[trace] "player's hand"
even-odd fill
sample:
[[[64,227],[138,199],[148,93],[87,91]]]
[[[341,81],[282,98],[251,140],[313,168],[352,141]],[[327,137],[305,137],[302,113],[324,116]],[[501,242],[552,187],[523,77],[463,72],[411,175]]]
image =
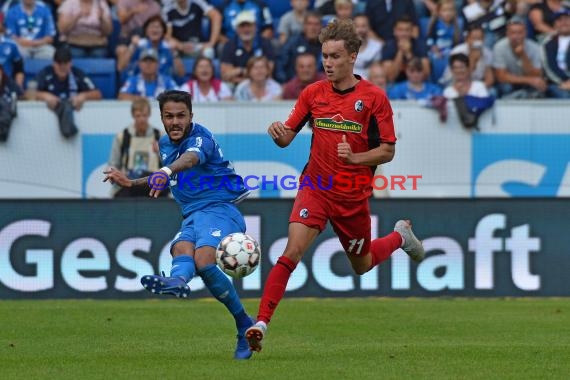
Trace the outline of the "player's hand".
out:
[[[287,129],[284,124],[278,121],[279,122],[273,122],[268,129],[268,134],[275,140],[281,137],[285,137],[287,133]]]
[[[337,145],[337,149],[338,155],[339,158],[346,163],[353,163],[353,158],[354,154],[353,153],[350,145],[347,141],[346,139],[346,135],[342,135],[342,142]]]
[[[149,196],[153,198],[158,198],[161,192],[167,187],[168,187],[167,179],[167,175],[163,176],[165,177],[160,176],[156,176],[158,177],[152,179],[151,189],[149,193]]]
[[[112,184],[116,184],[122,187],[132,187],[132,181],[121,171],[115,168],[111,167],[109,169],[103,172],[106,176],[103,182],[107,182],[108,181]]]

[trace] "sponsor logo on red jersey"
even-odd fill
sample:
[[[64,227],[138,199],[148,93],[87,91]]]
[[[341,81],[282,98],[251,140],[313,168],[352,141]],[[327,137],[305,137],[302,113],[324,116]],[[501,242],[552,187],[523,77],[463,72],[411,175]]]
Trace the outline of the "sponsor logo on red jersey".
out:
[[[344,119],[339,113],[330,118],[318,118],[314,120],[314,126],[318,128],[331,130],[335,130],[347,132],[359,133],[363,130],[363,125],[359,123],[349,120]]]

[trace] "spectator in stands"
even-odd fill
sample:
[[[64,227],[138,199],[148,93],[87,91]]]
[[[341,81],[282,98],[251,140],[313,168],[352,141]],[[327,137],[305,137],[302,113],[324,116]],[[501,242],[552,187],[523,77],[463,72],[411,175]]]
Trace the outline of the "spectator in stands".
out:
[[[443,94],[448,99],[454,99],[461,96],[470,95],[478,97],[488,97],[489,93],[484,83],[483,82],[471,79],[469,64],[469,58],[466,54],[458,53],[450,56],[450,65],[452,72],[452,83],[445,88]]]
[[[295,66],[296,58],[299,54],[310,53],[314,55],[316,59],[318,68],[322,71],[321,59],[322,51],[321,44],[318,39],[322,27],[321,20],[321,16],[317,13],[310,11],[306,13],[303,23],[303,29],[302,33],[291,36],[284,46],[280,49],[280,53],[277,58],[275,76],[276,80],[282,83],[289,81],[295,74]]]
[[[313,5],[313,9],[317,12],[325,17],[328,16],[334,16],[335,14],[334,4],[334,0],[315,0]]]
[[[295,65],[296,75],[289,81],[283,85],[283,99],[297,99],[302,90],[309,85],[317,81],[326,79],[325,74],[317,70],[317,62],[315,56],[310,53],[306,52],[297,56]]]
[[[533,4],[528,12],[528,17],[532,27],[531,34],[534,38],[540,42],[544,40],[548,36],[556,32],[554,26],[555,14],[565,9],[565,4],[563,0],[540,0],[537,4]]]
[[[3,70],[3,74],[14,80],[17,85],[22,89],[24,88],[24,66],[22,57],[19,51],[17,43],[10,38],[4,35],[4,26],[2,14],[0,12],[0,66]]]
[[[241,101],[252,101],[256,102],[276,100],[281,99],[282,92],[282,88],[276,81],[271,78],[271,65],[267,58],[263,56],[253,57],[247,62],[246,71],[247,79],[239,84],[236,88],[235,93],[235,99]]]
[[[235,85],[247,79],[246,72],[246,65],[251,57],[256,57],[263,56],[267,58],[271,67],[270,73],[273,69],[274,53],[271,41],[263,37],[257,37],[256,32],[255,15],[250,11],[242,11],[236,19],[237,29],[237,34],[235,38],[225,44],[223,50],[221,58],[221,72],[222,80]]]
[[[375,1],[367,1],[365,10],[365,14],[368,15],[370,24],[376,36],[385,42],[390,39],[394,38],[395,22],[405,16],[412,23],[412,35],[416,38],[419,34],[418,26],[419,24],[413,0],[377,0]]]
[[[60,130],[63,136],[67,138],[71,137],[77,134],[78,130],[75,124],[74,117],[74,110],[80,110],[85,101],[92,100],[98,100],[102,97],[101,93],[83,71],[77,68],[72,66],[72,54],[68,47],[62,46],[55,51],[52,64],[41,70],[37,75],[38,88],[37,89],[37,99],[45,102],[50,109],[55,112],[58,118]]]
[[[389,82],[400,82],[406,79],[405,73],[406,65],[415,57],[422,58],[425,78],[429,77],[430,71],[429,62],[427,56],[426,47],[422,40],[413,37],[413,29],[414,25],[411,19],[406,16],[402,16],[394,25],[394,38],[387,41],[383,47],[382,54],[382,59]]]
[[[368,80],[375,85],[380,88],[386,91],[387,87],[387,77],[383,66],[381,62],[373,62],[370,66],[368,70]]]
[[[157,14],[149,18],[144,25],[144,38],[138,38],[138,36],[134,36],[131,43],[123,56],[119,58],[118,67],[120,71],[126,68],[136,73],[138,69],[137,63],[142,52],[152,49],[157,52],[159,59],[159,69],[162,74],[169,76],[175,75],[178,77],[183,77],[185,73],[184,65],[178,54],[174,54],[168,42],[164,39],[166,32],[166,23],[162,20],[161,16]]]
[[[215,71],[213,62],[210,58],[204,57],[200,57],[195,60],[191,79],[189,80],[180,87],[180,91],[185,91],[191,94],[193,103],[202,103],[215,102],[233,99],[232,93],[227,84],[214,76]]]
[[[426,16],[432,15],[436,12],[438,0],[414,0],[416,8],[416,12],[419,18],[424,17],[428,17]],[[463,0],[458,0],[459,4],[455,5],[460,6],[463,2]]]
[[[132,52],[126,51],[129,49],[133,50],[133,42],[136,47],[137,39],[133,40],[134,35],[139,38],[143,36],[143,28],[148,19],[155,15],[160,14],[161,10],[159,3],[154,0],[117,0],[116,6],[117,14],[120,24],[120,34],[115,53],[117,59],[118,71],[122,71],[128,63]],[[128,57],[124,58],[125,54]],[[119,66],[120,63],[123,67]]]
[[[239,20],[238,19],[239,15],[246,11],[253,14],[254,23],[256,24],[256,30],[257,37],[262,37],[270,40],[274,37],[273,32],[273,21],[271,13],[264,0],[225,0],[221,8],[221,12],[223,16],[222,32],[224,37],[225,37],[224,42],[235,40],[236,36],[238,33]],[[282,2],[287,0],[278,0]]]
[[[354,6],[352,0],[334,0],[335,15],[334,19],[341,19],[339,20],[347,19],[351,19],[353,14]]]
[[[419,58],[414,58],[407,64],[406,71],[407,80],[396,84],[389,89],[388,92],[389,99],[394,100],[414,100],[422,102],[424,104],[428,104],[434,96],[442,96],[442,89],[437,85],[425,81],[424,76],[424,72],[422,60]]]
[[[6,35],[14,40],[18,45],[21,54],[24,58],[51,59],[54,54],[54,47],[52,46],[56,32],[54,22],[51,11],[43,2],[34,0],[22,0],[21,2],[13,6],[8,10],[5,21]]]
[[[108,38],[113,31],[113,27],[110,10],[106,1],[98,0],[66,0],[58,7],[58,19],[57,23],[59,32],[59,38],[61,42],[67,42],[71,49],[73,58],[103,58],[107,56],[108,48]]]
[[[485,38],[483,39],[486,46],[492,50],[494,43],[505,36],[507,20],[514,14],[514,10],[511,11],[507,2],[494,0],[476,0],[471,2],[463,8],[463,14],[467,22],[467,28],[477,25],[483,28]]]
[[[570,10],[564,10],[557,13],[554,18],[554,26],[556,33],[545,40],[542,47],[544,68],[549,82],[548,91],[550,96],[556,98],[570,98]]]
[[[353,19],[356,31],[361,41],[361,45],[357,57],[354,67],[354,73],[359,75],[365,79],[368,79],[368,69],[373,62],[380,61],[381,58],[382,42],[374,39],[370,38],[370,34],[371,34],[368,17],[363,14],[358,14]]]
[[[314,8],[319,14],[323,15],[323,20],[325,24],[331,21],[336,18],[339,18],[339,15],[336,9],[336,0],[314,0]],[[340,19],[350,18],[354,11],[357,11],[354,13],[360,13],[364,12],[364,9],[366,0],[348,0],[352,3],[352,7],[348,16],[341,15]],[[343,11],[347,13],[347,10]]]
[[[8,139],[10,128],[14,119],[17,115],[17,99],[23,95],[21,88],[6,74],[2,65],[0,65],[0,142],[4,142]]]
[[[155,49],[150,48],[143,51],[139,56],[139,73],[130,75],[120,90],[118,97],[119,100],[133,100],[139,97],[146,97],[152,99],[156,98],[159,94],[166,90],[176,89],[176,84],[171,76],[159,72],[159,55]]]
[[[541,53],[540,46],[535,42],[526,37],[526,23],[524,19],[515,16],[508,23],[506,37],[498,41],[495,45],[493,51],[493,65],[498,83],[499,92],[502,97],[515,98],[533,98],[544,97],[547,85],[542,76]]]
[[[133,122],[115,136],[110,155],[108,165],[125,173],[130,179],[134,179],[148,176],[160,169],[161,163],[158,146],[158,141],[161,136],[161,130],[150,125],[149,120],[151,112],[151,107],[147,98],[136,98],[131,105],[131,113]],[[148,197],[148,190],[142,187],[121,188],[113,185],[112,194],[115,198],[130,197]],[[163,195],[161,192],[160,196],[168,196],[168,191]]]
[[[162,13],[162,18],[167,22],[167,28],[166,39],[172,47],[178,51],[182,56],[191,57],[196,57],[203,55],[214,59],[215,51],[215,47],[220,37],[222,21],[222,17],[219,11],[211,5],[205,0],[173,0],[164,5]],[[203,35],[202,30],[202,26],[205,15],[209,20],[209,35]]]
[[[284,45],[288,38],[302,32],[304,20],[309,6],[309,0],[290,0],[292,10],[281,16],[278,27],[279,41],[279,45]]]
[[[450,55],[462,53],[469,57],[469,66],[472,80],[483,81],[488,89],[492,88],[495,82],[495,78],[493,70],[493,54],[491,50],[484,45],[484,33],[481,26],[475,25],[468,30],[466,42],[456,46],[451,50]],[[448,64],[439,84],[446,86],[452,81],[452,76],[450,68]]]
[[[436,11],[432,16],[428,25],[426,34],[428,51],[428,56],[433,59],[443,59],[447,61],[449,57],[451,49],[456,45],[460,43],[462,39],[463,30],[459,23],[455,6],[455,0],[440,0],[437,4]]]

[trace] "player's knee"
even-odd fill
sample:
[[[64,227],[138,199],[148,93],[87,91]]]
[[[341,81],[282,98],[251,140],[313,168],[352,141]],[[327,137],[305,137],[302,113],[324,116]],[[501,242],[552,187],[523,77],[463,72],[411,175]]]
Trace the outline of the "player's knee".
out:
[[[368,272],[370,268],[360,267],[355,267],[357,268],[353,268],[355,274],[359,275],[359,276],[364,274]]]
[[[360,276],[368,272],[371,268],[369,265],[363,264],[357,263],[359,264],[353,263],[352,262],[352,266],[354,273]]]
[[[184,241],[178,241],[171,249],[171,254],[173,258],[178,256],[187,255],[193,256],[194,254],[194,246],[192,243]]]
[[[196,256],[195,257],[195,265],[198,270],[200,270],[205,267],[207,266],[215,263],[215,258],[204,255],[198,255]]]
[[[283,256],[287,257],[287,258],[296,263],[298,263],[302,259],[304,252],[301,248],[297,247],[292,247],[288,246],[283,254]]]

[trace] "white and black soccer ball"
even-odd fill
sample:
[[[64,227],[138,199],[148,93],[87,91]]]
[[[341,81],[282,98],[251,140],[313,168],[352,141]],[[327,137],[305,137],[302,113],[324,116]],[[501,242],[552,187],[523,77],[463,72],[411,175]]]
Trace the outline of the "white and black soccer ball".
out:
[[[259,264],[261,256],[261,250],[258,242],[249,235],[242,233],[233,233],[223,238],[217,248],[216,253],[217,264],[223,272],[234,278],[242,278],[254,272]]]

